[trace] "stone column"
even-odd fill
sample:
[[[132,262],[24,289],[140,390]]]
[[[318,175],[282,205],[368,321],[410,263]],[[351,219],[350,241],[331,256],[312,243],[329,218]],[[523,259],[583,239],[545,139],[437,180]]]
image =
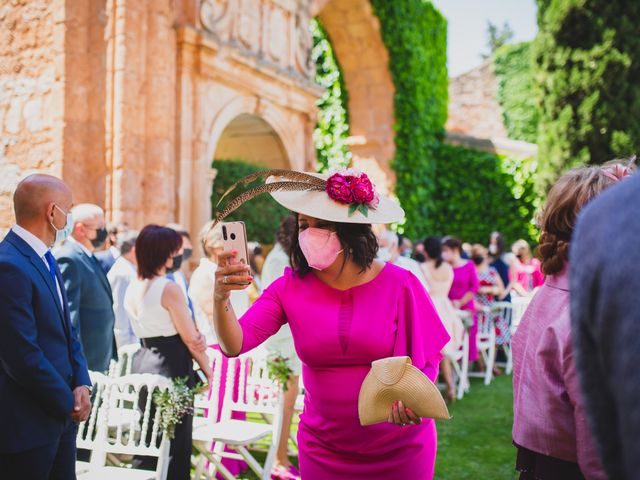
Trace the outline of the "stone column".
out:
[[[149,222],[165,223],[174,220],[175,152],[173,145],[175,137],[175,33],[173,26],[174,14],[170,0],[109,0],[110,27],[108,36],[109,54],[107,61],[109,84],[107,107],[107,162],[110,168],[107,184],[109,217],[115,221],[126,221],[138,228]]]

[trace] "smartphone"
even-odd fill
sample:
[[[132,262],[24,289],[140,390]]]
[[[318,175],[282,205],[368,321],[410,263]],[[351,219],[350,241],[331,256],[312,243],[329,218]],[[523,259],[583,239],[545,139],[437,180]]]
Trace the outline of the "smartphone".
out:
[[[244,222],[240,221],[234,222],[222,222],[223,244],[223,251],[230,251],[234,250],[238,252],[235,258],[231,260],[231,264],[241,264],[249,266],[249,259],[246,230]],[[248,282],[243,283],[244,286],[250,283]]]

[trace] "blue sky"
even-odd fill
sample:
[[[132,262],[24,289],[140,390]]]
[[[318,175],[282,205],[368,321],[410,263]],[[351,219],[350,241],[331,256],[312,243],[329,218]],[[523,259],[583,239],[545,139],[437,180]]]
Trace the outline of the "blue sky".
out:
[[[453,77],[465,72],[479,65],[482,61],[481,54],[487,51],[487,20],[502,27],[504,21],[508,22],[515,34],[513,42],[525,41],[533,39],[537,32],[535,0],[432,0],[432,2],[448,20],[448,60],[449,76]]]

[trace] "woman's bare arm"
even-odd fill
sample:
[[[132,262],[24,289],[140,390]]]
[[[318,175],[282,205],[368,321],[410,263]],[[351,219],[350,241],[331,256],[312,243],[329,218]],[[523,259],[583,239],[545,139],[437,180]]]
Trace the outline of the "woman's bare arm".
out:
[[[189,350],[192,356],[210,380],[212,376],[211,369],[208,358],[205,353],[207,345],[204,336],[197,329],[189,311],[186,300],[182,291],[178,285],[174,283],[168,283],[164,289],[161,300],[162,306],[169,311],[174,325],[183,342]]]
[[[242,349],[243,339],[243,334],[230,301],[230,291],[246,289],[248,285],[241,285],[241,283],[251,282],[252,278],[247,265],[230,265],[229,260],[238,254],[234,251],[221,253],[218,258],[219,263],[215,278],[214,295],[214,306],[213,325],[221,348],[224,353],[231,356],[238,355]]]

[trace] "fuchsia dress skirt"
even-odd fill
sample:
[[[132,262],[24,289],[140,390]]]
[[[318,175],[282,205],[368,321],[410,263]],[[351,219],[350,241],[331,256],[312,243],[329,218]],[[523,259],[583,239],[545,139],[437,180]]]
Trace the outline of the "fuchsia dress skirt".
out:
[[[420,424],[403,427],[386,423],[364,427],[360,426],[358,415],[358,398],[360,387],[374,360],[392,356],[411,356],[414,365],[434,381],[437,376],[442,349],[449,340],[449,336],[424,288],[412,273],[387,263],[377,277],[367,283],[344,291],[335,289],[322,282],[311,272],[302,278],[290,269],[270,286],[240,320],[244,336],[242,352],[251,350],[275,333],[285,323],[289,322],[297,352],[303,363],[303,374],[306,391],[304,408],[298,432],[300,469],[303,480],[347,479],[424,480],[433,478],[437,443],[435,422],[429,418]]]

